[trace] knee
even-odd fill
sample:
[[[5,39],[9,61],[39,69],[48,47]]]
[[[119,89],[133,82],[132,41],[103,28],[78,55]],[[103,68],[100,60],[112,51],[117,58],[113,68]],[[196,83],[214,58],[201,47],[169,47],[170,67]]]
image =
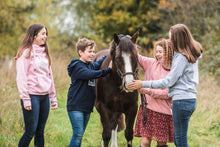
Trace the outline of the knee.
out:
[[[81,133],[73,133],[73,136],[78,139],[81,140],[83,136],[83,134]]]
[[[31,138],[35,135],[35,131],[33,130],[27,130],[29,131],[26,130],[24,134],[26,137]]]
[[[142,137],[141,140],[141,147],[150,147],[151,141],[151,140],[145,137]]]

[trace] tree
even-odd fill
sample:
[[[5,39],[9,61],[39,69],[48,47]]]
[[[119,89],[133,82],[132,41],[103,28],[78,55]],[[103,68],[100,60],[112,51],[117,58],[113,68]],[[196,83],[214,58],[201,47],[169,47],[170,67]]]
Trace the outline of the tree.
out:
[[[101,36],[107,43],[112,39],[112,35],[114,32],[120,34],[131,34],[135,33],[139,28],[141,32],[139,39],[139,44],[148,47],[152,47],[152,41],[157,38],[156,34],[160,32],[161,28],[158,24],[160,17],[157,7],[158,0],[151,1],[141,0],[128,0],[124,1],[118,0],[97,0],[92,10],[92,22],[90,23],[90,27],[95,30],[96,30],[97,34]]]
[[[17,49],[19,43],[18,39],[19,41],[20,36],[25,30],[28,23],[27,16],[28,18],[29,13],[31,13],[33,11],[34,7],[33,2],[28,0],[25,0],[21,3],[16,0],[11,0],[9,1],[0,1],[0,48],[0,58],[4,58],[4,56],[9,55],[13,55],[15,50]]]
[[[50,45],[51,43],[52,48],[56,48],[60,45],[58,45],[59,41],[57,41],[57,37],[59,32],[57,25],[59,22],[59,20],[56,24],[57,17],[56,17],[61,11],[61,9],[59,9],[59,2],[54,0],[40,0],[36,1],[32,0],[25,0],[21,1],[13,0],[9,0],[5,1],[0,1],[0,55],[0,59],[5,57],[6,56],[13,56],[15,55],[19,45],[29,25],[33,24],[34,23],[40,23],[44,25],[48,28],[50,38],[49,39]]]

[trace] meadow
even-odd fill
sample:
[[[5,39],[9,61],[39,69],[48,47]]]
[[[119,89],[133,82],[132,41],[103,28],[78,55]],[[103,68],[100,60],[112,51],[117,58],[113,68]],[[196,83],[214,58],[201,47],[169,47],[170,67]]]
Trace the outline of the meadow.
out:
[[[188,138],[190,147],[220,147],[220,108],[219,110],[220,102],[220,88],[212,77],[200,72],[200,82],[197,88],[198,94],[197,108],[192,117],[189,126]],[[12,68],[8,70],[8,63],[1,62],[0,65],[0,147],[13,147],[17,146],[18,142],[24,131],[24,125],[20,103],[19,93],[17,92],[16,77],[15,62],[13,62]],[[70,82],[70,79],[67,74],[66,68],[71,58],[63,56],[66,58],[56,57],[52,57],[52,66],[58,102],[58,110],[51,110],[48,119],[45,130],[45,147],[68,147],[72,132],[71,126],[66,109],[67,93]],[[94,107],[94,111],[91,115],[82,143],[82,147],[101,147],[101,138],[102,128],[100,122],[99,115]],[[118,147],[126,147],[126,141],[124,137],[124,132],[118,132]],[[140,138],[133,138],[133,147],[140,147]],[[174,147],[174,143],[169,143],[169,147]],[[34,147],[32,139],[30,147]],[[152,146],[157,146],[154,141]]]

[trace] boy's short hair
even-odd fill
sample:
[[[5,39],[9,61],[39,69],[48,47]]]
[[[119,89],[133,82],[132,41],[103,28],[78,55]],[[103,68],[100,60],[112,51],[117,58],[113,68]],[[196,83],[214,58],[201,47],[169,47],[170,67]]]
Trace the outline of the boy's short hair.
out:
[[[76,44],[76,47],[78,55],[81,56],[79,55],[79,51],[80,49],[83,53],[85,51],[86,47],[90,46],[90,48],[94,47],[95,46],[95,42],[92,40],[90,40],[86,38],[81,38],[80,40],[80,37]]]

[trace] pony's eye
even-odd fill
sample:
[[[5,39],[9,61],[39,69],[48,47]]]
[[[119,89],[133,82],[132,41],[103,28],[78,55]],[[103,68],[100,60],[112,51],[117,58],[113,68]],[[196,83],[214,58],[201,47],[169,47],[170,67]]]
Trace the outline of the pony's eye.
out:
[[[123,62],[122,61],[122,59],[120,58],[116,58],[116,62],[119,63]]]

